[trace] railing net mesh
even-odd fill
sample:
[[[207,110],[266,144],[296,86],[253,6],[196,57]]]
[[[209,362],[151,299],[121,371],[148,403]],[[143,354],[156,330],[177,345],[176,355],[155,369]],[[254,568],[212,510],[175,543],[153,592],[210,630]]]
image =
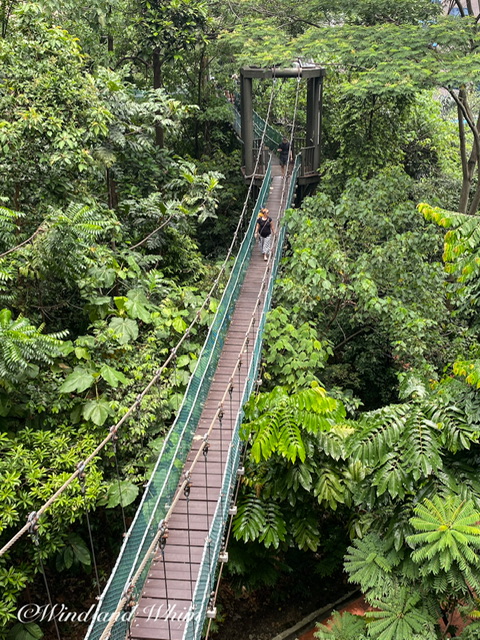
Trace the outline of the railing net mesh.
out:
[[[168,434],[132,524],[125,539],[115,566],[101,597],[94,616],[86,635],[86,640],[98,640],[116,609],[133,577],[139,567],[176,492],[198,423],[223,346],[225,337],[250,259],[255,227],[259,211],[266,201],[271,181],[271,169],[269,165],[246,232],[235,261],[227,284],[193,374],[189,382],[183,401],[176,418]],[[127,611],[124,615],[120,615],[110,634],[111,640],[123,640],[127,636],[129,615]],[[148,573],[148,564],[135,586],[132,596],[137,601]]]

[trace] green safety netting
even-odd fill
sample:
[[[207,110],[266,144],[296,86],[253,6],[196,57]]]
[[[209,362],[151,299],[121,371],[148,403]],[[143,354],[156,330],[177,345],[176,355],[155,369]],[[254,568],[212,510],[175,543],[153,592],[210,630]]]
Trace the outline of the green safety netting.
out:
[[[258,138],[262,138],[265,130],[265,139],[264,137],[265,145],[271,150],[276,152],[279,147],[279,145],[282,141],[282,135],[279,131],[268,125],[264,119],[255,111],[253,111],[253,121],[254,137]],[[240,138],[241,136],[241,116],[237,108],[233,104],[232,106],[234,116],[233,127]]]
[[[107,584],[101,596],[95,613],[86,635],[86,640],[98,640],[101,636],[142,562],[172,501],[181,478],[181,473],[188,455],[197,426],[223,346],[225,337],[250,259],[256,222],[259,210],[264,204],[268,196],[271,180],[271,166],[269,165],[247,229],[218,308],[176,418],[164,442],[163,447],[131,526],[125,538],[117,561]],[[128,632],[129,616],[121,614],[111,630],[110,639],[115,640],[124,640]],[[150,568],[147,564],[131,594],[134,600],[138,600]]]
[[[223,538],[229,515],[228,511],[230,507],[237,477],[237,472],[241,451],[241,443],[239,435],[240,426],[244,414],[240,411],[237,416],[232,442],[227,461],[219,500],[213,518],[209,534],[209,543],[205,548],[199,572],[191,609],[184,633],[183,640],[200,640],[207,609],[215,580],[215,575]],[[242,402],[242,407],[251,394],[258,370],[260,361],[266,314],[270,307],[273,288],[279,263],[281,257],[286,228],[282,223],[279,234],[272,265],[272,271],[266,291],[262,313],[251,356]],[[297,156],[292,173],[289,190],[286,200],[285,208],[289,208],[293,202],[295,187],[301,164],[300,156]]]

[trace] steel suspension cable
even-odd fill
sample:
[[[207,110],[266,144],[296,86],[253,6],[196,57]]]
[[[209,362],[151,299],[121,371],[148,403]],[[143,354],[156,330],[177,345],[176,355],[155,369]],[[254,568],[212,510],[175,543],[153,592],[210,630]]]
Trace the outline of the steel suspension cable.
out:
[[[297,84],[291,133],[289,143],[291,151],[293,142],[299,98],[300,80],[300,67],[297,77]],[[218,596],[223,570],[224,563],[221,563],[217,577],[215,590],[211,596],[210,601],[211,605],[214,606]],[[281,220],[282,216],[282,206],[285,198],[286,186],[288,182],[288,161],[287,164],[287,169],[283,178],[282,185],[282,190],[279,209],[279,218],[277,222]],[[230,535],[233,522],[233,515],[231,515],[227,531],[224,537],[224,545],[226,549]],[[231,503],[235,504],[237,500],[241,482],[237,481],[234,498]],[[204,640],[208,640],[213,619],[209,619],[207,628],[205,634]],[[246,457],[246,446],[243,450],[242,460],[244,461]],[[248,361],[248,351],[249,339],[248,336],[246,341],[247,355]],[[256,385],[258,392],[259,380]]]
[[[151,557],[159,540],[160,534],[157,532],[134,575],[128,583],[128,588],[118,603],[117,607],[108,624],[101,636],[100,640],[107,638],[128,598],[127,594],[132,592]],[[195,466],[201,454],[205,455],[205,464],[208,451],[208,438],[218,417],[226,397],[227,391],[226,390],[222,401],[203,440],[203,442],[188,472],[185,473],[185,476],[189,475]],[[186,479],[178,488],[174,498],[163,521],[167,523],[170,516],[188,480]],[[268,107],[266,120],[260,145],[260,150],[263,146],[275,90],[275,84],[273,84]],[[247,208],[248,201],[260,159],[260,152],[257,159],[242,213],[241,217],[242,219]],[[146,530],[151,527],[153,516],[153,512],[147,525]],[[234,371],[228,384],[233,388]],[[264,277],[265,280],[268,270],[266,270]],[[266,286],[264,281],[262,290]],[[252,323],[251,320],[248,331],[249,331]],[[242,352],[246,346],[242,345]]]
[[[79,464],[85,467],[93,461],[98,455],[115,436],[120,428],[140,406],[143,399],[154,385],[158,382],[161,376],[168,366],[176,356],[178,350],[189,336],[192,330],[201,317],[201,313],[210,303],[213,294],[219,285],[222,277],[226,272],[227,265],[231,257],[240,232],[243,221],[246,214],[260,159],[261,154],[259,151],[242,209],[230,246],[218,274],[203,303],[196,313],[194,318],[177,343],[171,350],[169,355],[145,387],[137,396],[135,401],[117,423],[110,428],[108,434],[99,444],[89,456]],[[38,520],[65,491],[79,475],[78,468],[61,486],[38,510],[29,515]],[[0,558],[29,530],[30,525],[28,521],[0,550]],[[260,151],[263,147],[275,91],[275,84],[273,83],[263,132],[260,144]],[[276,81],[274,68],[273,80]]]

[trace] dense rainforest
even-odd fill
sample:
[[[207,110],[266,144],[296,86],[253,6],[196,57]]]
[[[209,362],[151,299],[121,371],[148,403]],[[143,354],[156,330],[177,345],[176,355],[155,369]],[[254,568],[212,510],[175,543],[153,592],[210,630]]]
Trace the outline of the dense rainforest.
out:
[[[241,65],[289,67],[314,62],[325,67],[320,180],[316,193],[286,213],[287,239],[266,328],[259,392],[246,405],[243,433],[248,449],[225,580],[232,592],[244,595],[274,584],[279,599],[284,576],[308,571],[310,589],[359,588],[373,609],[366,616],[336,615],[332,627],[318,629],[322,640],[424,640],[480,638],[480,482],[480,397],[479,297],[480,293],[480,95],[479,17],[472,1],[388,0],[313,0],[225,0],[71,0],[31,2],[0,0],[0,543],[5,544],[126,415],[122,430],[39,522],[0,557],[0,636],[16,640],[56,637],[51,621],[19,621],[17,611],[27,603],[46,603],[46,595],[81,611],[88,608],[105,584],[128,526],[196,362],[232,262],[229,247],[248,191],[241,173],[242,147],[234,132],[231,104]],[[254,107],[284,135],[302,133],[305,96],[300,93],[299,117],[292,132],[295,80],[274,80],[254,84]],[[192,322],[194,326],[155,385],[142,393]],[[62,637],[80,637],[86,627],[64,624]]]

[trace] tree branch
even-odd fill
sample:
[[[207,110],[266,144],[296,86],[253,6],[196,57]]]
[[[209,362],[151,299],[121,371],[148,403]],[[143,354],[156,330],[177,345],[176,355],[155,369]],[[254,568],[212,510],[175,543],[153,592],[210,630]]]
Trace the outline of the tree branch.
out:
[[[151,237],[169,223],[173,217],[173,215],[171,215],[161,225],[149,234],[142,240],[135,245],[129,248],[129,250],[132,250],[144,244]]]
[[[333,347],[334,351],[338,350],[342,347],[349,341],[355,337],[363,332],[371,329],[373,327],[367,326],[366,326],[359,329],[335,346]]]
[[[139,56],[135,55],[131,56],[126,56],[120,59],[116,65],[114,69],[115,70],[116,70],[125,62],[129,60],[133,61],[137,61],[144,65],[148,70],[149,64],[149,63]]]
[[[43,223],[29,238],[18,245],[10,249],[5,252],[0,254],[0,258],[4,257],[9,254],[16,251],[32,241],[38,235],[40,231],[44,230],[43,225]]]
[[[480,156],[480,138],[478,130],[478,126],[480,125],[480,114],[477,120],[477,125],[473,120],[473,115],[468,105],[466,93],[464,90],[460,90],[458,96],[454,91],[449,88],[446,88],[456,103],[459,110],[459,122],[462,118],[461,117],[462,114],[466,121],[474,137],[474,145],[467,168],[468,172],[467,178],[471,183],[471,178],[473,175],[473,170]],[[471,207],[469,213],[472,212]]]
[[[461,3],[461,0],[455,0],[455,4],[456,4],[459,10],[461,16],[464,17],[465,17],[465,13],[464,8]]]

